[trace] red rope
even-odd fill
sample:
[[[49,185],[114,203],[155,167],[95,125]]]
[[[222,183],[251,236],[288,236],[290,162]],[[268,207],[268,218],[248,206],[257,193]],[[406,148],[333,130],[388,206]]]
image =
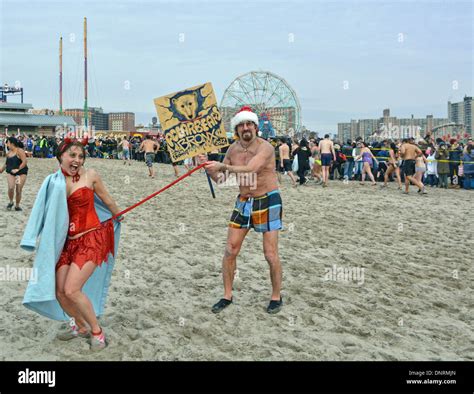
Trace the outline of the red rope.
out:
[[[208,164],[206,161],[205,163],[201,164],[185,174],[175,180],[169,184],[158,191],[150,195],[144,199],[129,207],[113,216],[111,219],[112,220],[116,219],[117,217],[122,215],[126,213],[140,205],[159,194],[167,189],[171,187],[194,172]]]

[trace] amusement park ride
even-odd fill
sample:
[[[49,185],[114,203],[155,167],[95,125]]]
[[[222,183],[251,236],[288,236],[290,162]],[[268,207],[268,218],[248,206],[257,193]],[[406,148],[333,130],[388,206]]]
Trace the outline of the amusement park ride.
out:
[[[0,103],[5,102],[7,102],[7,96],[10,95],[14,95],[21,94],[21,103],[23,103],[23,88],[21,87],[11,87],[7,84],[3,85],[5,86],[0,86]]]
[[[250,105],[260,118],[259,129],[263,138],[274,137],[278,135],[287,135],[292,136],[304,130],[301,124],[301,107],[297,96],[295,92],[284,79],[268,71],[251,71],[236,78],[225,91],[221,101],[220,108],[226,130],[230,131],[230,120],[243,105]],[[84,18],[84,90],[83,131],[88,132],[90,127],[89,122],[88,91],[87,23],[87,18]],[[59,115],[63,115],[63,44],[61,36],[59,44]],[[0,87],[0,102],[7,102],[7,95],[21,94],[21,100],[23,104],[23,87],[11,87],[6,84]]]
[[[262,133],[262,138],[274,137],[277,135],[289,135],[300,132],[302,128],[301,123],[301,107],[297,96],[295,92],[284,79],[270,72],[264,71],[252,71],[236,78],[225,91],[221,101],[220,108],[223,115],[224,123],[227,130],[229,130],[230,120],[242,105],[250,105],[260,118],[259,128]]]

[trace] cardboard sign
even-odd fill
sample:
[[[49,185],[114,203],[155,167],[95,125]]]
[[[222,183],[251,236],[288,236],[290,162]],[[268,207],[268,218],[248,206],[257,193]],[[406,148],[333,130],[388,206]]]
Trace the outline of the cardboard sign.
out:
[[[199,154],[209,152],[229,145],[226,134],[211,83],[207,83],[154,99],[157,112],[167,144],[167,148],[173,162],[193,157]]]

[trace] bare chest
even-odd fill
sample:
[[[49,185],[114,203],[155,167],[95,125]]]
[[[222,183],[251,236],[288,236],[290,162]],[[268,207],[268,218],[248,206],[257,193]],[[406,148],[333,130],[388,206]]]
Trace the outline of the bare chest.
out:
[[[231,164],[234,165],[247,165],[252,158],[256,156],[257,152],[257,148],[253,147],[247,148],[249,149],[244,149],[240,147],[239,147],[234,150],[234,151],[230,159],[231,159]]]

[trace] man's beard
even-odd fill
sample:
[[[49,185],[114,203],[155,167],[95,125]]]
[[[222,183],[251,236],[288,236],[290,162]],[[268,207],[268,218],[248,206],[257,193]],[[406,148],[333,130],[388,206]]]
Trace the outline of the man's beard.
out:
[[[242,140],[246,142],[248,142],[252,140],[253,136],[252,132],[243,132],[242,135]]]

